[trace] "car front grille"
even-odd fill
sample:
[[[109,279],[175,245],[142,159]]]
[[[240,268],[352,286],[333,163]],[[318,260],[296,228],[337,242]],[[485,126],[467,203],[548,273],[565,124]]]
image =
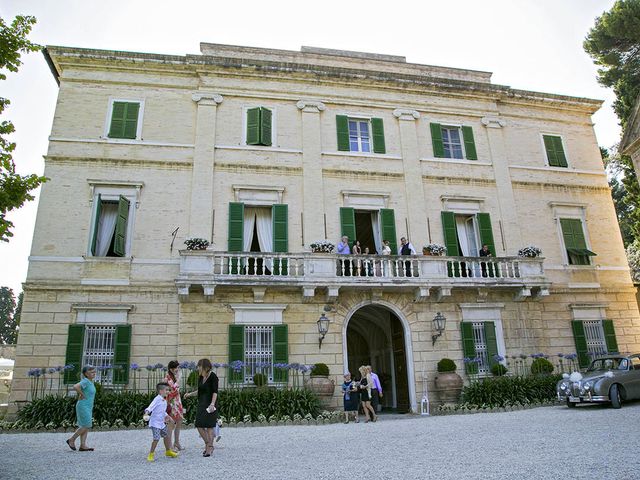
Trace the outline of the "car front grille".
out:
[[[580,383],[578,382],[574,382],[576,383],[571,384],[571,392],[572,396],[577,397],[581,396],[580,395]]]

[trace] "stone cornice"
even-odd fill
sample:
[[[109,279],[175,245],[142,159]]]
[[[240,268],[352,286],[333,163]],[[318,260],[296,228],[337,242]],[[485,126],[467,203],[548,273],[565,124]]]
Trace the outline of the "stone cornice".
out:
[[[318,113],[326,109],[325,104],[320,101],[304,100],[299,100],[296,104],[297,108],[307,113]]]

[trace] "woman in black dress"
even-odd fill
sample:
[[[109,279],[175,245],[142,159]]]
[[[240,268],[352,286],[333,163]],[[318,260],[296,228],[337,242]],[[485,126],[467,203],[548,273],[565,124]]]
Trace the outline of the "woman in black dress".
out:
[[[365,366],[360,366],[359,370],[361,377],[359,388],[360,392],[360,400],[362,404],[366,419],[365,424],[370,421],[377,422],[377,416],[371,404],[371,390],[373,386],[373,382],[370,375]]]
[[[216,403],[218,392],[218,378],[216,374],[212,372],[212,365],[209,359],[200,359],[197,364],[199,375],[197,392],[191,392],[185,396],[193,396],[197,394],[198,398],[195,425],[201,437],[205,443],[205,449],[202,456],[210,457],[214,449],[214,428],[217,422],[218,415]]]

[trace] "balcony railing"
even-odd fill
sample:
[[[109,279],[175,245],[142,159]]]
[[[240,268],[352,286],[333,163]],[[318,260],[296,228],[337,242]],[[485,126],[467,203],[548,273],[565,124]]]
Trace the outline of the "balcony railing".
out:
[[[180,274],[176,282],[184,294],[190,285],[203,285],[206,294],[213,294],[213,289],[219,285],[244,285],[269,287],[278,285],[297,286],[312,288],[326,286],[404,286],[446,288],[457,286],[518,286],[527,289],[548,287],[541,258],[499,257],[386,256],[374,255],[349,255],[302,253],[217,252],[207,250],[203,251],[181,251]]]

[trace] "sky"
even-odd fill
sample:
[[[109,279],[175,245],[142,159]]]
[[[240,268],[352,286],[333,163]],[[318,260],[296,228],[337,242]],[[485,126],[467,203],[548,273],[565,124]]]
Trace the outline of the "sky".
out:
[[[183,55],[198,54],[200,42],[299,50],[301,45],[406,56],[408,62],[493,72],[492,83],[521,89],[605,100],[602,109],[592,117],[600,146],[610,147],[620,140],[618,120],[611,108],[614,94],[598,84],[596,78],[597,68],[581,46],[596,17],[612,7],[616,0],[408,0],[401,2],[371,0],[364,2],[326,0],[317,3],[285,0],[249,0],[232,2],[184,0],[179,2],[162,0],[3,0],[0,4],[0,15],[7,22],[19,14],[36,16],[38,21],[29,38],[37,44]],[[11,99],[11,105],[1,119],[13,121],[16,129],[11,139],[17,143],[14,159],[19,173],[42,173],[57,99],[57,86],[41,52],[23,56],[23,66],[0,84],[0,96]],[[17,296],[25,279],[39,199],[36,192],[36,200],[7,216],[15,223],[14,234],[9,243],[0,242],[0,286],[9,286]]]

